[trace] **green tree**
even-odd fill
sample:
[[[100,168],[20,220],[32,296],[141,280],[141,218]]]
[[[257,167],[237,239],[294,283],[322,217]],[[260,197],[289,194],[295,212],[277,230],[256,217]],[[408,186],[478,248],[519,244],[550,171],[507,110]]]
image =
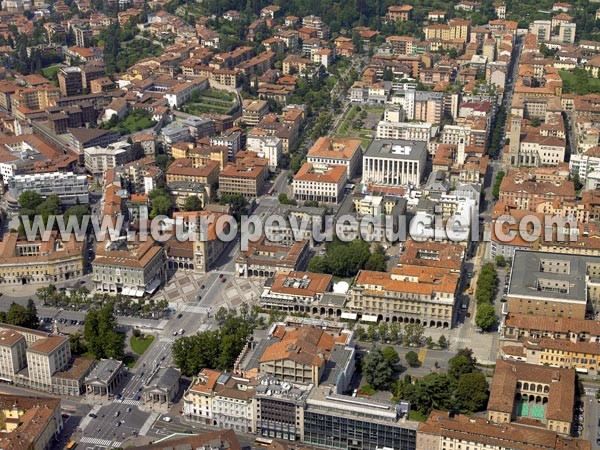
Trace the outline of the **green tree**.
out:
[[[400,324],[399,326],[397,322],[392,322],[389,328],[389,333],[390,339],[392,343],[396,343],[398,342],[400,337],[401,331]]]
[[[149,215],[151,219],[161,215],[168,215],[171,210],[173,205],[171,198],[169,194],[166,190],[159,189],[155,189],[149,192],[149,197],[151,206],[151,210]]]
[[[495,263],[498,267],[502,267],[506,266],[506,261],[503,255],[497,255],[495,258]]]
[[[494,308],[492,304],[488,303],[481,303],[483,304],[478,304],[477,309],[475,320],[476,325],[484,331],[488,330],[492,327],[496,320],[496,316]]]
[[[477,372],[467,373],[460,376],[454,394],[458,405],[461,410],[471,412],[475,412],[484,409],[488,399],[488,385],[484,374]]]
[[[219,203],[223,205],[229,205],[231,208],[233,217],[238,221],[239,221],[242,215],[247,214],[248,210],[248,200],[243,195],[239,194],[226,194],[221,196]]]
[[[39,320],[37,308],[34,301],[30,298],[27,303],[26,307],[27,313],[27,321],[28,325],[26,325],[30,328],[35,328],[39,324]]]
[[[30,328],[33,326],[30,322],[30,317],[28,309],[14,302],[12,302],[8,311],[6,315],[6,322],[13,325]]]
[[[469,373],[473,372],[475,367],[473,361],[466,356],[461,354],[455,356],[448,361],[448,375],[457,380],[463,375]]]
[[[370,323],[367,329],[367,339],[370,341],[374,341],[377,337],[377,329],[375,325]]]
[[[184,211],[201,211],[203,208],[202,202],[198,196],[190,196],[188,197],[187,197],[184,205],[183,208]]]
[[[66,210],[64,214],[64,219],[65,223],[68,223],[70,217],[73,216],[75,217],[78,224],[81,225],[83,221],[84,216],[89,214],[89,205],[74,205]]]
[[[36,208],[41,204],[43,200],[40,194],[34,191],[24,191],[19,197],[19,204],[21,208],[35,211]]]
[[[425,340],[425,343],[428,349],[434,348],[433,347],[433,338],[431,336],[427,336]]]
[[[384,348],[383,347],[382,354],[385,360],[393,366],[394,365],[400,362],[400,358],[397,351],[391,346],[388,346]]]
[[[413,346],[420,345],[422,338],[424,334],[424,327],[422,324],[411,323],[404,325],[404,335],[403,339],[406,344]]]
[[[86,352],[87,350],[83,341],[82,335],[80,332],[76,332],[69,335],[69,340],[71,352],[76,355],[80,355]]]
[[[410,367],[416,367],[420,365],[420,363],[418,355],[416,352],[411,350],[412,351],[407,352],[405,356],[406,361]]]
[[[387,388],[393,375],[393,369],[390,361],[386,360],[381,350],[374,346],[369,353],[363,358],[362,367],[367,383],[377,390]]]
[[[389,328],[387,322],[383,321],[381,321],[379,325],[378,330],[379,336],[382,341],[386,341],[388,339],[389,335]]]
[[[438,340],[438,344],[441,349],[446,348],[448,344],[447,341],[446,337],[443,335],[441,335]]]

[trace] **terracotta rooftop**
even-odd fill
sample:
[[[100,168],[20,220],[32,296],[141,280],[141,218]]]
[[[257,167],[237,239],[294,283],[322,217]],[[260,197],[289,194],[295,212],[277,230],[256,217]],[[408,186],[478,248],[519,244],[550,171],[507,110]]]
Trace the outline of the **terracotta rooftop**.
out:
[[[548,401],[546,411],[546,419],[571,422],[573,418],[573,409],[575,397],[575,371],[570,369],[549,367],[518,362],[510,362],[502,360],[497,360],[493,378],[491,385],[488,406],[488,411],[497,411],[512,414],[515,400],[515,394],[518,390],[516,382],[541,383],[549,386],[549,392],[544,394],[548,396]]]

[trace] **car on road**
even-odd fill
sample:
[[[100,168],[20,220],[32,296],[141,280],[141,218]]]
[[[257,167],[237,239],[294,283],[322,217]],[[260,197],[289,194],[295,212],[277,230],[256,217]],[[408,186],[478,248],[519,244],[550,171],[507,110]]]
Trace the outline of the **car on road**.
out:
[[[91,418],[96,419],[97,417],[97,415],[93,413],[89,413],[88,416]]]
[[[135,401],[139,401],[141,398],[142,397],[138,394],[137,393],[134,397],[134,398]]]
[[[131,412],[131,407],[127,407],[126,411],[127,413]]]
[[[117,427],[120,427],[121,423],[119,421],[115,423],[116,428]]]
[[[170,422],[172,421],[171,417],[167,416],[165,416],[161,419],[165,422]]]
[[[178,319],[182,318],[183,314],[181,313],[180,312],[177,316],[177,320]]]
[[[68,419],[70,417],[69,414],[64,413],[62,414],[61,415],[63,419]]]
[[[226,282],[226,278],[221,278],[221,282],[224,283]]]
[[[115,394],[115,399],[118,400],[120,400],[122,396],[120,395],[122,394],[117,394],[116,396]]]
[[[115,417],[119,417],[120,413],[120,411],[116,411],[114,415]]]
[[[205,285],[203,283],[200,287],[200,289],[205,289]]]
[[[185,332],[185,330],[184,329],[180,329],[178,332],[179,335],[183,335]]]
[[[178,332],[177,334],[177,331],[174,331],[173,334],[173,336],[177,336]]]
[[[224,276],[221,272],[219,275],[219,278],[223,278]]]

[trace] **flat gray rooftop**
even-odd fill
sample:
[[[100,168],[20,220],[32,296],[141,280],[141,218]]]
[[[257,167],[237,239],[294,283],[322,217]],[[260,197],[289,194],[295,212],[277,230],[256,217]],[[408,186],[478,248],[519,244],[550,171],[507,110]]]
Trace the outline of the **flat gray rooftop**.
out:
[[[402,140],[396,139],[376,139],[371,142],[364,155],[366,157],[372,157],[389,158],[403,160],[409,160],[420,161],[427,150],[427,142]]]
[[[556,300],[585,303],[587,299],[587,269],[589,264],[600,264],[600,257],[518,250],[513,258],[508,296],[523,297],[537,297],[541,299]]]

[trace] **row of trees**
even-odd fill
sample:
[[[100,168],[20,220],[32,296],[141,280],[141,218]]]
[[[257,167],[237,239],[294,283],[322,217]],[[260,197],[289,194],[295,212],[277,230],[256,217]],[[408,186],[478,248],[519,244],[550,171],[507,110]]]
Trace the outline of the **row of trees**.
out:
[[[393,343],[403,343],[409,346],[418,346],[422,344],[424,333],[424,327],[422,324],[410,323],[403,326],[396,322],[388,323],[383,321],[378,324],[380,325],[370,324],[366,329],[360,325],[356,330],[357,338],[364,341],[366,340],[371,341],[380,340],[385,342],[389,341]],[[442,335],[438,341],[438,345],[444,349],[447,345],[446,337]],[[433,344],[431,337],[425,340],[426,344]]]
[[[505,171],[499,171],[496,176],[492,189],[492,194],[493,196],[496,201],[499,197],[500,187],[503,179],[505,175]]]
[[[485,375],[477,371],[475,367],[476,361],[470,349],[461,349],[456,356],[450,359],[447,373],[431,373],[420,379],[412,379],[409,375],[393,384],[394,398],[407,400],[411,403],[411,407],[423,414],[428,414],[434,409],[439,409],[469,413],[483,410],[487,404],[488,396],[488,386]]]
[[[168,307],[168,301],[163,299],[156,301],[153,298],[148,300],[128,297],[119,294],[115,295],[110,295],[106,293],[97,293],[90,295],[89,289],[85,286],[80,286],[75,289],[61,290],[57,289],[53,283],[47,286],[39,288],[36,292],[37,297],[42,301],[44,305],[74,310],[78,310],[89,309],[93,307],[100,308],[109,303],[113,305],[116,313],[123,315],[141,317],[151,317],[159,314],[163,314]]]
[[[257,323],[257,314],[255,309],[250,310],[245,303],[239,310],[239,314],[232,310],[220,309],[215,316],[220,325],[219,329],[215,331],[206,331],[180,338],[173,343],[173,357],[175,365],[181,370],[184,375],[192,376],[198,373],[204,368],[224,370],[231,369],[236,359],[246,343]]]
[[[379,271],[386,271],[385,250],[379,243],[371,253],[370,244],[363,240],[357,240],[347,243],[335,239],[326,244],[326,254],[323,256],[317,256],[311,259],[308,270],[315,273],[325,273],[344,278],[351,277],[357,274],[360,269]]]
[[[476,288],[475,295],[477,302],[477,311],[475,319],[476,325],[486,332],[495,323],[496,319],[495,310],[493,304],[492,304],[498,278],[496,270],[492,263],[487,263],[482,268],[479,275]]]

